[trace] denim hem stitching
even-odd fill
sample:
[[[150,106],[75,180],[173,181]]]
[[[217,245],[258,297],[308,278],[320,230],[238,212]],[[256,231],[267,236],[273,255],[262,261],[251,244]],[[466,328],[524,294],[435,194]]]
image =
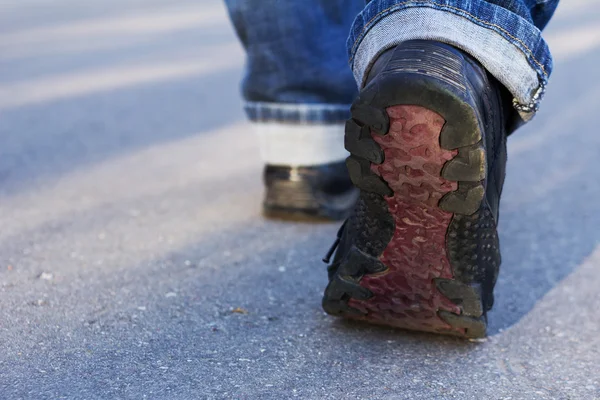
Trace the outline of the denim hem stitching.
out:
[[[332,103],[284,103],[272,102],[250,101],[246,101],[244,104],[245,107],[249,107],[262,108],[274,110],[318,110],[327,110],[325,111],[334,110],[345,110],[349,109],[350,105],[346,104],[338,103],[340,104]]]
[[[349,60],[349,63],[352,63],[358,45],[362,40],[367,31],[371,28],[374,20],[378,19],[381,15],[397,11],[402,8],[405,9],[409,8],[424,7],[435,8],[431,6],[437,6],[450,12],[457,11],[453,13],[466,19],[465,14],[478,22],[491,28],[495,27],[497,29],[522,45],[531,58],[540,69],[546,80],[549,77],[543,65],[538,61],[533,53],[529,48],[522,40],[517,38],[512,35],[501,26],[482,20],[466,11],[459,8],[430,1],[420,4],[409,4],[413,1],[408,1],[406,2],[400,3],[381,11],[366,23],[358,36],[351,50],[352,55]]]
[[[348,119],[350,115],[350,104],[306,103],[293,103],[259,102],[247,101],[244,105],[247,117],[254,122],[275,122],[295,124],[315,124],[326,125],[342,123]]]

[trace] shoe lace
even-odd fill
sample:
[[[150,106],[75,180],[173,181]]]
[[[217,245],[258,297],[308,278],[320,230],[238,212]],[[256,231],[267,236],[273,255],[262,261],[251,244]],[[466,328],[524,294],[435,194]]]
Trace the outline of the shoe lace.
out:
[[[337,235],[337,236],[334,242],[322,260],[324,263],[329,264],[331,258],[334,253],[338,247],[341,240],[342,235],[348,220],[346,219],[339,229]]]

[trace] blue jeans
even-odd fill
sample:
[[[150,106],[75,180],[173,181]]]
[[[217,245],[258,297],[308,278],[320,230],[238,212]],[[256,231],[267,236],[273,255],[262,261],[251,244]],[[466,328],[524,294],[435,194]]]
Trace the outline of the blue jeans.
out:
[[[515,109],[522,120],[528,121],[536,112],[552,69],[552,56],[540,33],[556,10],[558,0],[371,0],[365,4],[364,0],[226,0],[235,29],[247,52],[247,67],[242,86],[248,116],[251,121],[264,122],[337,124],[349,116],[349,106],[373,62],[382,52],[400,42],[413,39],[430,39],[448,43],[464,50],[479,60],[513,95]]]

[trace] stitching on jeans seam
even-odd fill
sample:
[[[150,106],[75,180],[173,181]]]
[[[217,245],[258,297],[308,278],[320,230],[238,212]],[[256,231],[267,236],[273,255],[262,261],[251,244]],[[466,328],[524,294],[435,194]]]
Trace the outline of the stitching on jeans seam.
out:
[[[529,48],[524,42],[517,38],[513,36],[502,27],[496,24],[490,23],[486,21],[482,20],[466,11],[459,8],[447,5],[444,5],[430,1],[425,2],[439,7],[451,9],[462,12],[485,25],[496,27],[502,31],[511,38],[522,44],[530,55],[535,63],[540,67],[544,75],[544,76],[548,77],[544,67],[535,57],[532,52]],[[395,4],[395,5],[387,9],[382,11],[376,15],[364,25],[362,32],[361,30],[361,36],[368,25],[372,23],[374,19],[396,7],[399,8],[412,2],[407,0],[407,2]],[[407,8],[414,8],[422,6],[415,3],[415,5],[406,7]],[[352,48],[352,53],[354,53],[357,45],[357,43],[355,43]],[[351,57],[349,61],[352,61],[354,57]],[[424,3],[423,6],[427,6]]]
[[[244,107],[251,107],[255,109],[261,108],[263,109],[278,110],[282,110],[286,111],[290,110],[295,111],[301,108],[306,109],[309,111],[323,111],[327,112],[332,111],[338,111],[340,110],[345,111],[351,106],[347,104],[335,103],[283,103],[273,102],[251,101],[244,101]]]
[[[421,5],[417,4],[411,6],[412,1],[407,1],[402,3],[399,3],[380,12],[368,21],[363,28],[359,36],[363,34],[368,26],[377,18],[381,15],[395,8],[400,8],[403,6],[410,5],[404,8],[414,8],[423,6],[427,6],[427,3],[438,6],[443,8],[452,9],[463,13],[482,23],[482,24],[497,28],[514,40],[522,44],[533,60],[540,68],[545,77],[548,76],[543,65],[536,59],[533,53],[525,43],[512,35],[501,26],[482,20],[466,11],[456,7],[441,4],[429,1]],[[354,54],[358,44],[357,40],[350,51]],[[349,60],[350,63],[354,59],[354,55]]]

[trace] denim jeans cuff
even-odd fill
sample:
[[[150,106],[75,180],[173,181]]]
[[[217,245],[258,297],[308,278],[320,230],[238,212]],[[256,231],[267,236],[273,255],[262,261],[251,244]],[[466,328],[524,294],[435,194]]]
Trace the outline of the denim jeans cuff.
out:
[[[514,98],[513,103],[521,118],[525,121],[530,120],[537,110],[552,68],[552,59],[548,48],[538,28],[525,19],[503,8],[490,3],[468,0],[430,0],[412,1],[390,0],[372,0],[355,21],[348,42],[350,62],[357,83],[362,86],[370,68],[380,53],[404,41],[416,39],[434,40],[450,44],[472,55],[497,79],[511,92]]]
[[[258,102],[246,102],[244,109],[251,122],[276,122],[289,123],[312,124],[338,124],[346,121],[350,116],[350,104],[336,104],[280,103]]]

